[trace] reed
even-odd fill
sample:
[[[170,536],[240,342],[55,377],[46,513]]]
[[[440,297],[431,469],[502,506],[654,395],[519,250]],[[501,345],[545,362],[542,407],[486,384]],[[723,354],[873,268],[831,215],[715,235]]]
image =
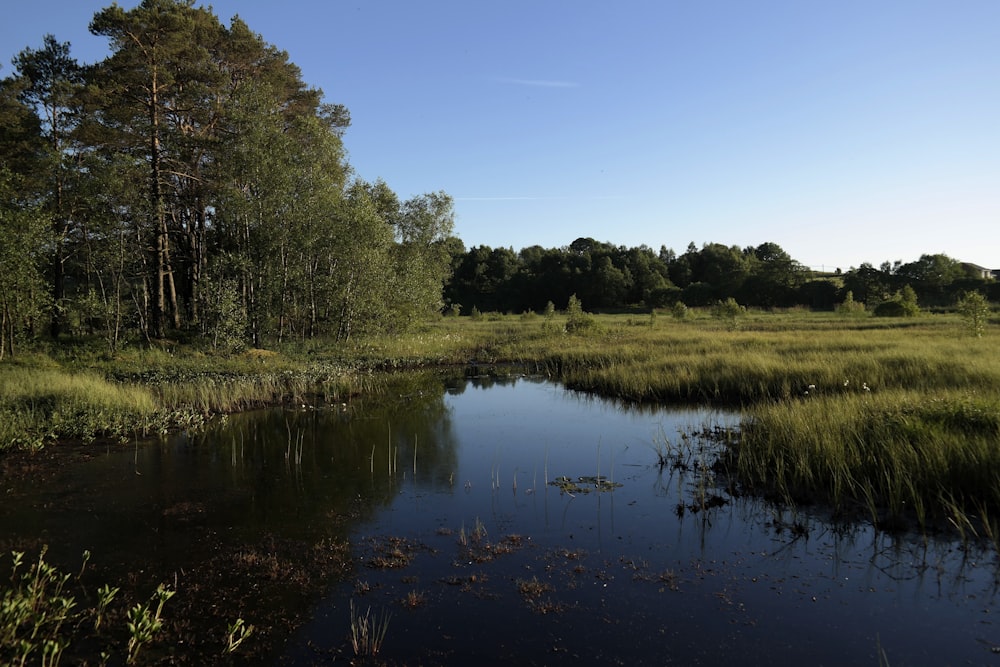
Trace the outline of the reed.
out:
[[[373,615],[370,606],[363,613],[357,610],[352,599],[350,603],[350,637],[353,650],[356,656],[375,656],[380,652],[389,626],[390,614],[384,611]]]

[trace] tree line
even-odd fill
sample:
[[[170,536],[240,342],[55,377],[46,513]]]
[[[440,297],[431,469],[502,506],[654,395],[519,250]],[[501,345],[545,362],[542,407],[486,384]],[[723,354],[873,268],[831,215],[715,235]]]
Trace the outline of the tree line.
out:
[[[951,306],[963,292],[975,290],[1000,301],[1000,283],[985,277],[974,267],[942,254],[923,255],[912,263],[883,263],[878,269],[867,263],[836,274],[817,274],[795,260],[775,242],[742,248],[711,242],[697,248],[692,242],[681,255],[662,245],[658,252],[645,245],[631,248],[579,237],[568,246],[546,249],[535,245],[516,252],[511,248],[472,247],[468,250],[452,241],[452,274],[445,291],[445,301],[461,311],[540,312],[549,302],[563,306],[573,294],[590,310],[613,310],[633,307],[660,308],[682,303],[687,306],[707,306],[731,299],[745,306],[764,308],[805,307],[830,310],[848,299],[853,303],[866,304],[870,309],[897,298],[909,286],[922,306]]]
[[[46,332],[53,337],[100,333],[114,350],[130,334],[148,339],[199,334],[214,344],[231,347],[323,335],[344,339],[360,333],[397,330],[441,308],[441,289],[449,268],[448,240],[453,226],[452,198],[440,191],[401,201],[384,181],[366,182],[352,172],[341,141],[351,119],[345,106],[325,103],[322,91],[308,86],[286,53],[267,43],[236,16],[226,27],[209,8],[194,6],[194,0],[145,0],[129,11],[115,4],[96,13],[88,29],[108,40],[110,55],[96,64],[82,65],[71,56],[70,45],[48,35],[39,48],[25,48],[13,60],[13,72],[0,82],[0,350],[12,351],[16,340]]]

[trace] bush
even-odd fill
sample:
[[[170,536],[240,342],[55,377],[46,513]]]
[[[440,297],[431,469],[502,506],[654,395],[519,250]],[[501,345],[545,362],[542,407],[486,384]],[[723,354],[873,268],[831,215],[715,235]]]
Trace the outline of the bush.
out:
[[[862,302],[858,302],[854,300],[852,291],[848,291],[845,296],[844,301],[836,306],[836,312],[848,316],[856,316],[864,314],[866,311],[866,305]]]
[[[739,327],[739,318],[746,314],[746,308],[738,303],[734,298],[730,297],[726,300],[716,302],[712,309],[713,316],[718,319],[723,320],[727,323],[727,328],[734,330]]]
[[[685,320],[689,315],[689,308],[681,301],[677,301],[671,308],[671,313],[672,317],[678,320]]]
[[[962,294],[957,303],[957,309],[963,320],[967,331],[976,338],[983,335],[990,312],[989,304],[985,297],[978,291],[972,291]]]
[[[594,319],[589,315],[583,311],[582,304],[574,293],[569,299],[566,311],[567,315],[567,321],[564,329],[569,333],[577,333],[593,327],[595,323]]]
[[[893,299],[884,302],[880,304],[874,309],[873,314],[879,317],[913,317],[919,314],[920,310],[915,292],[911,286],[906,285],[901,291],[897,293]]]
[[[877,317],[903,317],[907,316],[907,311],[901,301],[893,299],[895,300],[886,301],[881,303],[874,309],[873,314]]]

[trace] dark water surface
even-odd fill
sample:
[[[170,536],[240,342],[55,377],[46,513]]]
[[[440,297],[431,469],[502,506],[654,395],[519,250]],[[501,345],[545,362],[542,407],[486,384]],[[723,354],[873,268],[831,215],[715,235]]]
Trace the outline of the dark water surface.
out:
[[[104,577],[126,576],[138,586],[167,580],[196,591],[198,604],[184,611],[190,627],[221,641],[220,620],[241,617],[263,629],[256,638],[279,646],[264,660],[282,664],[342,664],[350,660],[350,608],[391,614],[380,657],[391,664],[662,665],[674,664],[865,665],[1000,665],[1000,630],[992,618],[997,597],[995,555],[964,549],[957,543],[884,536],[864,526],[837,528],[808,513],[792,514],[757,500],[731,497],[711,483],[712,440],[695,434],[737,423],[738,415],[707,411],[630,408],[575,393],[535,378],[407,379],[394,398],[313,409],[275,409],[232,416],[201,433],[113,451],[100,448],[42,480],[4,479],[0,527],[3,549],[49,545],[52,559],[70,569],[87,548]],[[592,479],[567,492],[549,483],[559,477],[603,477],[614,490],[594,491]],[[299,561],[331,563],[332,544],[349,544],[339,566],[299,571]],[[656,445],[669,442],[682,466],[659,467]],[[183,657],[183,643],[169,650]]]

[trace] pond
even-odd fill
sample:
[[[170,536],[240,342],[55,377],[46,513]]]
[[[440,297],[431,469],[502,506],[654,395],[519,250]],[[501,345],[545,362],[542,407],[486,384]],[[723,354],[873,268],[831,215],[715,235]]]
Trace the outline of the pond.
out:
[[[668,664],[1000,664],[1000,630],[991,619],[998,589],[996,555],[946,540],[881,534],[868,527],[827,524],[820,512],[790,511],[756,499],[731,497],[711,468],[720,435],[739,421],[736,414],[708,410],[631,407],[572,392],[541,378],[421,375],[403,376],[391,399],[365,399],[342,405],[272,409],[231,416],[196,434],[179,434],[151,443],[82,449],[72,463],[7,476],[0,518],[0,548],[49,549],[49,557],[70,571],[88,548],[94,581],[115,581],[140,598],[164,581],[179,591],[167,608],[169,642],[148,656],[198,665],[220,654],[228,624],[239,617],[256,626],[238,660],[269,664],[328,664],[352,660],[351,627],[365,618],[383,632],[378,659],[389,664],[663,665]]]

